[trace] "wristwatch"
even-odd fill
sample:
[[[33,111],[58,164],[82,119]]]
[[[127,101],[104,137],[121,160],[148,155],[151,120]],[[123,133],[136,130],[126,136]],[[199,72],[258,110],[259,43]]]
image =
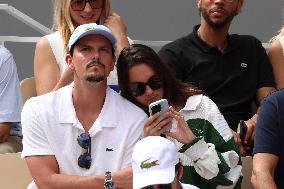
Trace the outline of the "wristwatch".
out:
[[[109,171],[105,173],[105,177],[104,188],[107,189],[115,189],[115,186],[111,176],[111,171],[110,173]]]

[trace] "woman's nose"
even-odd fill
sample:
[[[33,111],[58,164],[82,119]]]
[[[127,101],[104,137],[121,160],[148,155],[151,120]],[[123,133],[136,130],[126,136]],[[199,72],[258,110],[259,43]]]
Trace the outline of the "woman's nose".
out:
[[[92,7],[91,7],[89,2],[86,2],[86,4],[84,10],[86,12],[91,12],[93,10]]]
[[[147,85],[145,90],[145,94],[149,95],[153,93],[153,89]]]

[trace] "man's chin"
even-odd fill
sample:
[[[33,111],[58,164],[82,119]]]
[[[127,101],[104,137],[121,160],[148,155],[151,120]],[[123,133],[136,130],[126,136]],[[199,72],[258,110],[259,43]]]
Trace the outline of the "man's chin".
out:
[[[88,76],[90,77],[86,77],[86,81],[94,83],[98,83],[104,81],[106,78],[103,76]]]
[[[218,19],[211,19],[208,23],[211,27],[215,29],[219,29],[224,28],[227,23],[226,20]]]

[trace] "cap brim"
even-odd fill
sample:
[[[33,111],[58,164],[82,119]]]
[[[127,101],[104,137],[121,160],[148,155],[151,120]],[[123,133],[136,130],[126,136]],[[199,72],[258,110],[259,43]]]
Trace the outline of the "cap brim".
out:
[[[174,180],[175,176],[175,166],[172,166],[172,167],[161,169],[152,170],[146,171],[139,173],[134,173],[133,176],[133,189],[138,189],[142,188],[146,186],[158,184],[166,184],[170,183]]]
[[[77,36],[76,42],[75,40],[69,48],[69,50],[82,38],[88,35],[94,34],[94,35],[96,34],[101,35],[105,37],[110,41],[113,46],[115,45],[116,41],[116,40],[113,35],[108,32],[104,30],[97,29],[95,30],[90,30],[86,32],[85,32],[78,37]]]

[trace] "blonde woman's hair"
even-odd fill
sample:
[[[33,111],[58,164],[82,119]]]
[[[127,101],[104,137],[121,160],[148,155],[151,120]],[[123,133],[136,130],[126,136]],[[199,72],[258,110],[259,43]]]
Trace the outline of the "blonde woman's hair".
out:
[[[280,30],[279,30],[275,36],[271,38],[269,42],[271,43],[275,40],[282,36],[284,36],[284,24]],[[283,21],[284,19],[284,6],[283,8]]]
[[[284,36],[284,25],[277,33],[277,35],[276,35],[270,39],[269,43],[271,43],[279,38],[279,37]]]
[[[61,35],[64,45],[64,50],[68,49],[67,48],[68,42],[72,32],[74,31],[75,27],[70,15],[70,6],[71,0],[53,0],[54,11],[53,22],[54,22],[53,27],[53,31],[59,31]],[[99,19],[99,24],[103,24],[105,20],[108,16],[110,13],[110,4],[109,0],[104,0],[104,6]]]

